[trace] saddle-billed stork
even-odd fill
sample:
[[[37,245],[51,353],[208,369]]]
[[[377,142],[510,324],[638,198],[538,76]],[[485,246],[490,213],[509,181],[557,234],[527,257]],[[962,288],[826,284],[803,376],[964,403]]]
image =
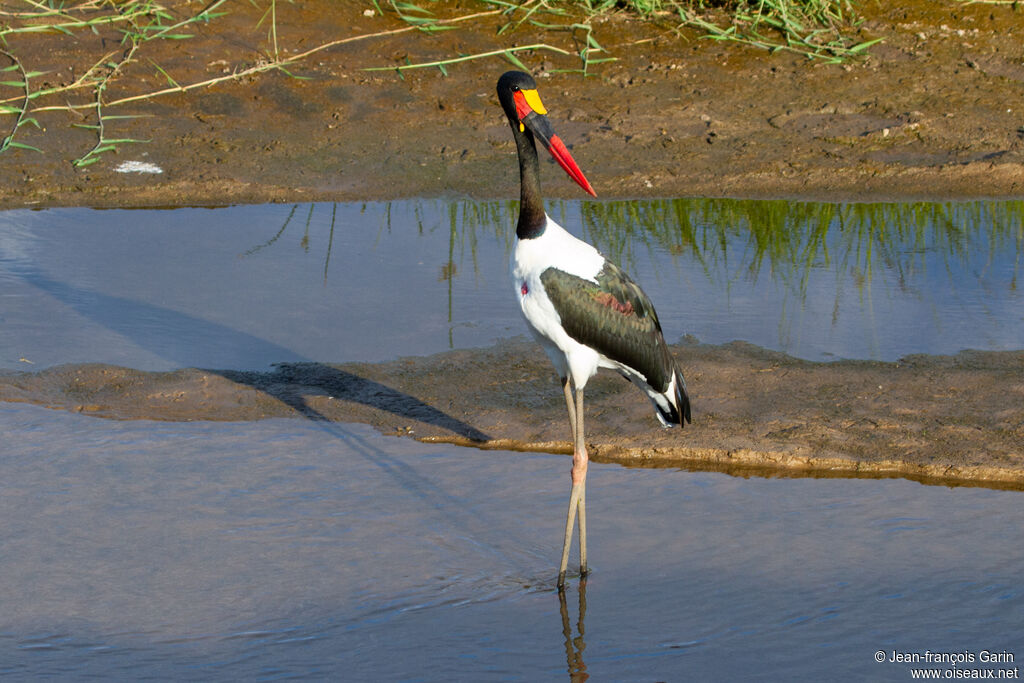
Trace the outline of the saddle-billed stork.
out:
[[[588,459],[584,436],[583,388],[600,367],[614,369],[630,380],[649,397],[663,426],[691,422],[690,404],[683,376],[665,342],[657,315],[648,297],[627,275],[592,246],[574,237],[545,213],[540,190],[539,162],[534,140],[539,140],[569,176],[593,197],[597,195],[559,137],[554,133],[538,94],[535,80],[527,73],[512,70],[502,75],[497,84],[497,96],[510,124],[517,148],[521,183],[521,199],[511,266],[516,295],[528,326],[553,363],[560,378],[568,411],[574,447],[571,490],[557,587],[563,590],[573,527],[579,514],[580,576],[587,574],[585,507],[585,487]]]

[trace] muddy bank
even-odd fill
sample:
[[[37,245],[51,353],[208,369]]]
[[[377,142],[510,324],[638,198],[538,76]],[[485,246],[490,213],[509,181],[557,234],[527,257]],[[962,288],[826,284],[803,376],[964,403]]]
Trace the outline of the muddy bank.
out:
[[[684,431],[660,429],[646,399],[616,375],[601,372],[586,392],[588,445],[595,460],[719,470],[737,474],[812,474],[816,476],[902,476],[930,483],[1024,487],[1024,352],[963,352],[955,356],[913,356],[894,363],[855,361],[812,363],[742,343],[719,346],[692,344],[676,347],[694,400],[694,423]],[[464,350],[379,364],[286,364],[269,373],[188,369],[167,373],[152,373],[101,365],[64,366],[39,372],[0,374],[0,400],[32,403],[114,419],[201,420],[250,420],[280,416],[371,424],[383,433],[483,447],[570,452],[564,402],[549,363],[532,343],[517,340],[481,350]]]
[[[858,3],[865,20],[854,35],[859,40],[882,38],[866,58],[843,65],[822,64],[795,55],[706,40],[694,32],[613,15],[595,21],[594,36],[618,61],[595,65],[589,77],[558,71],[580,68],[577,57],[526,51],[518,55],[537,75],[554,123],[602,197],[691,196],[796,197],[836,200],[1004,197],[1024,195],[1024,18],[1015,7],[955,2]],[[579,37],[564,31],[546,32],[527,23],[498,37],[506,18],[486,15],[445,32],[376,35],[407,26],[394,15],[366,16],[369,3],[320,1],[279,7],[276,39],[286,55],[348,37],[375,36],[329,48],[288,68],[301,79],[270,71],[184,93],[164,95],[110,107],[108,124],[105,136],[149,141],[119,145],[94,164],[78,170],[69,163],[96,144],[88,108],[71,113],[51,107],[91,105],[89,91],[77,90],[32,102],[40,128],[23,126],[16,139],[41,150],[9,149],[0,160],[0,206],[136,206],[448,196],[494,198],[516,196],[514,148],[493,94],[494,81],[509,65],[499,57],[450,66],[448,78],[433,68],[398,74],[363,69],[433,60],[544,41],[576,53]],[[198,83],[259,64],[269,49],[259,7],[237,2],[225,18],[191,27],[191,39],[146,44],[146,53],[123,67],[104,95],[107,102],[168,88],[168,75],[178,84]],[[6,48],[50,87],[66,86],[119,44],[120,33],[100,31],[94,36],[10,35]],[[552,168],[545,170],[546,190],[552,196],[580,196],[571,183]],[[114,169],[129,159],[157,165],[161,174],[119,173]],[[442,18],[469,13],[457,3],[442,2],[431,8]]]

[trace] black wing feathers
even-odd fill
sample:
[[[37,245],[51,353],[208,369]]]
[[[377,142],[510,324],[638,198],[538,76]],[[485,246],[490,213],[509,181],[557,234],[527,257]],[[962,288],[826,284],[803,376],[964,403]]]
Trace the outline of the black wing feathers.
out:
[[[606,261],[595,283],[551,267],[541,273],[541,281],[567,332],[574,340],[597,350],[607,357],[631,368],[643,376],[651,387],[659,392],[665,392],[677,367],[664,341],[659,321],[650,300],[630,278],[614,264]]]

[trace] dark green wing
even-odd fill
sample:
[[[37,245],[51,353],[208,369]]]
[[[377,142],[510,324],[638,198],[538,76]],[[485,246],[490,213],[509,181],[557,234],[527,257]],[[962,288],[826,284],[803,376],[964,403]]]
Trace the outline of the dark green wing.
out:
[[[550,267],[541,274],[541,281],[569,336],[578,342],[595,349],[605,356],[629,367],[642,375],[650,386],[660,392],[666,391],[676,365],[665,344],[657,315],[648,297],[621,269],[606,260],[596,283]]]

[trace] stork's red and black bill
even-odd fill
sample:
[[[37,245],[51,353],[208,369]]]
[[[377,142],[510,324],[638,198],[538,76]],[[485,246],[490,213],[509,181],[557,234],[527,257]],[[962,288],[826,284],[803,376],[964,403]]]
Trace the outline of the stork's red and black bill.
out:
[[[582,188],[592,196],[596,197],[596,193],[564,144],[554,131],[549,121],[545,115],[546,111],[543,106],[536,90],[524,90],[516,90],[513,95],[517,114],[521,124],[529,128],[535,138],[540,141],[566,173]]]

